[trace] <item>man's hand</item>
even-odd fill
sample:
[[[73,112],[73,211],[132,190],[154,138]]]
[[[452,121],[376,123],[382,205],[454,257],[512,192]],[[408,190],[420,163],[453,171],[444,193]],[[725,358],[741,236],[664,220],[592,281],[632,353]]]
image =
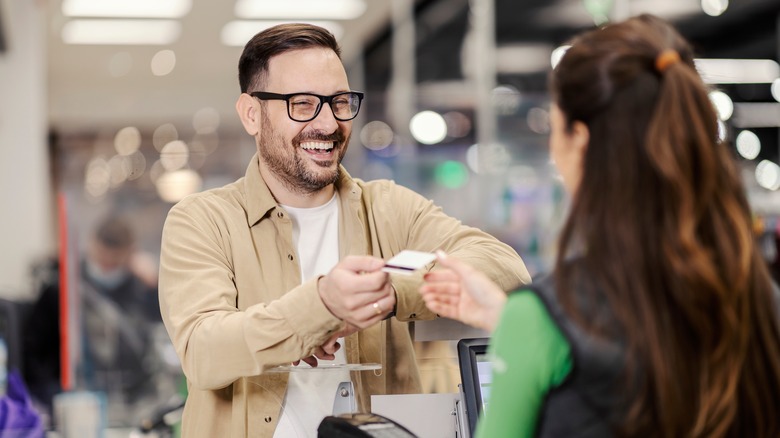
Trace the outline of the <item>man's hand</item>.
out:
[[[333,335],[321,346],[316,348],[313,355],[302,359],[301,360],[313,367],[318,366],[318,360],[335,360],[335,354],[341,347],[341,346],[337,339],[344,338],[359,331],[358,327],[352,325],[347,323],[343,329]],[[300,359],[292,363],[295,367],[300,363]]]
[[[390,282],[389,275],[380,269],[386,264],[382,259],[369,256],[348,256],[334,267],[327,275],[320,278],[318,282],[318,292],[323,302],[333,315],[360,329],[366,328],[384,319],[395,307],[396,299]]]

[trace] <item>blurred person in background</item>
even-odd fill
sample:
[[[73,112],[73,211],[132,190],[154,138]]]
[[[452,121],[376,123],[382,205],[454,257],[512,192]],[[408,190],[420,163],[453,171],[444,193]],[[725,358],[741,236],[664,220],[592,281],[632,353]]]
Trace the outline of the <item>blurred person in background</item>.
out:
[[[434,318],[418,294],[423,274],[399,275],[382,272],[386,260],[405,249],[431,251],[441,248],[462,258],[506,288],[531,280],[517,252],[480,230],[465,226],[417,193],[386,180],[367,182],[352,178],[341,165],[363,95],[350,89],[336,39],[325,29],[307,24],[286,24],[263,30],[247,43],[238,63],[241,92],[235,107],[245,129],[255,140],[257,152],[247,167],[246,176],[229,185],[187,197],[170,210],[163,229],[160,276],[160,304],[164,322],[180,358],[189,387],[181,431],[186,437],[315,436],[320,421],[332,412],[338,383],[353,382],[359,411],[370,412],[370,394],[421,393],[420,380],[407,321]],[[300,367],[366,363],[381,363],[382,371],[350,372],[345,368],[314,372],[273,373],[274,367],[293,363]]]
[[[75,388],[105,392],[109,403],[109,421],[114,425],[137,424],[142,417],[133,410],[147,411],[141,404],[153,404],[156,392],[154,373],[160,366],[153,342],[153,333],[161,324],[154,272],[149,272],[148,263],[138,263],[134,230],[124,218],[112,215],[99,222],[90,235],[86,244],[85,255],[79,263],[78,269],[79,279],[72,284],[78,289],[71,297],[80,297],[80,327],[83,334],[82,345],[82,356],[77,359]],[[58,266],[54,263],[41,288],[40,295],[30,311],[25,330],[25,379],[35,397],[50,413],[53,396],[61,391],[60,360],[60,294]]]
[[[428,273],[421,291],[430,310],[494,332],[490,347],[493,363],[492,389],[486,414],[478,426],[478,437],[579,436],[780,437],[780,335],[777,293],[752,233],[751,213],[735,162],[726,145],[719,141],[717,118],[706,88],[694,67],[691,47],[668,23],[647,14],[580,35],[551,74],[552,95],[550,153],[574,202],[560,237],[554,273],[507,297],[502,288],[454,257],[441,254],[438,263],[450,269]]]

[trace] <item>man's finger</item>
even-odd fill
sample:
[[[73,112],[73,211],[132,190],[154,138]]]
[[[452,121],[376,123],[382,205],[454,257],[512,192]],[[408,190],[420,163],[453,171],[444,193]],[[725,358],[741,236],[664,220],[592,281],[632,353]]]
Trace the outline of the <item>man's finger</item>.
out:
[[[322,349],[326,354],[333,355],[339,350],[341,346],[339,342],[333,341],[329,341],[324,344],[323,343]]]
[[[317,358],[313,356],[310,356],[308,357],[300,359],[312,367],[317,367],[318,363],[318,362]]]
[[[348,256],[338,264],[339,266],[354,272],[374,272],[384,267],[385,261],[376,257],[370,256]]]

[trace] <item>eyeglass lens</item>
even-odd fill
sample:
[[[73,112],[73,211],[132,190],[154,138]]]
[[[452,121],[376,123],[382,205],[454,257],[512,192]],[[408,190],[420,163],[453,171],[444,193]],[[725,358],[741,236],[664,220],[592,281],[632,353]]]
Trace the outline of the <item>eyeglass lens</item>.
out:
[[[288,108],[290,117],[294,120],[299,121],[307,121],[316,117],[319,112],[322,102],[319,96],[307,94],[299,94],[288,97]],[[344,121],[353,119],[357,115],[360,105],[360,97],[355,93],[342,93],[329,97],[330,105],[336,119]]]

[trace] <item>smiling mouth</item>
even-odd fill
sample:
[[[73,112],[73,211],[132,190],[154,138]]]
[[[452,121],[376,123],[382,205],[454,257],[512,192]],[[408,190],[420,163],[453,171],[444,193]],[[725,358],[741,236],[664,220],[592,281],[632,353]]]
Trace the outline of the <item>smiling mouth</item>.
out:
[[[300,147],[308,153],[317,155],[322,154],[330,154],[334,150],[334,146],[335,142],[331,141],[327,142],[319,141],[308,141],[300,143]]]

